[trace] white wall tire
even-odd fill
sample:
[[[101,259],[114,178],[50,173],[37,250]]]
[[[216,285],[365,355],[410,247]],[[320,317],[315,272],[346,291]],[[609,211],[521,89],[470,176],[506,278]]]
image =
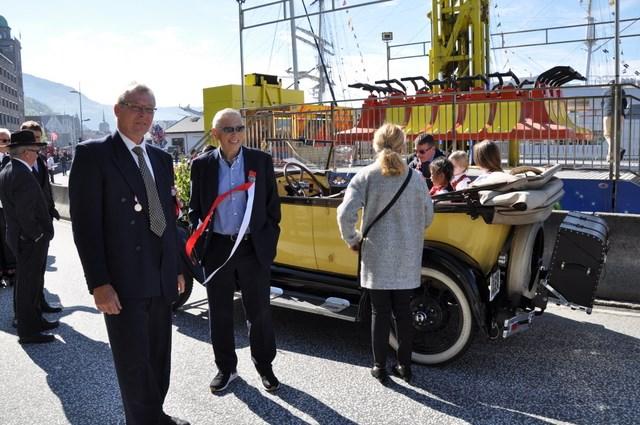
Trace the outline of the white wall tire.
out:
[[[432,268],[422,267],[422,286],[416,290],[415,295],[412,300],[412,312],[414,332],[414,342],[412,356],[412,360],[417,363],[427,365],[440,365],[453,361],[465,352],[472,340],[474,329],[474,319],[468,298],[462,288],[448,275]],[[398,344],[393,325],[389,343],[397,351]]]

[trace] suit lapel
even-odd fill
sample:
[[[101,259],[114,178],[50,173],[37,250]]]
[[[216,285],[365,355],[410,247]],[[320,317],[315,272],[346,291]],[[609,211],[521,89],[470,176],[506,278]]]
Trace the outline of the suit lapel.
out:
[[[140,171],[131,154],[127,148],[124,142],[116,131],[110,140],[114,154],[114,160],[115,164],[129,185],[139,201],[145,206],[145,210],[148,206],[147,201],[146,192]]]
[[[218,162],[219,152],[216,148],[208,158],[208,166],[206,167],[206,171],[205,182],[211,182],[210,188],[205,185],[203,187],[207,192],[206,200],[205,205],[208,211],[209,206],[211,205],[213,201],[218,195],[218,183],[219,185],[218,172],[219,165]]]

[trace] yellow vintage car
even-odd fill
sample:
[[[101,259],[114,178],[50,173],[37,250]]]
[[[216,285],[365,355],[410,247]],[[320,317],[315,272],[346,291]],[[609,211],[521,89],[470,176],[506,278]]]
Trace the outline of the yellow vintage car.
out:
[[[549,282],[547,271],[543,266],[544,244],[543,223],[550,214],[553,206],[563,194],[561,181],[553,176],[558,166],[534,174],[504,175],[484,186],[434,197],[435,218],[424,234],[422,285],[416,291],[411,303],[414,331],[413,362],[434,365],[447,363],[462,355],[471,342],[475,330],[479,329],[490,338],[505,338],[527,329],[536,315],[544,312],[550,293],[559,302],[591,312],[593,298],[571,295],[582,301],[576,302],[557,291]],[[350,179],[359,170],[351,156],[343,165],[336,159],[352,148],[341,146],[337,153],[331,142],[285,141],[272,149],[282,210],[281,232],[272,273],[271,303],[275,306],[289,308],[351,321],[368,320],[368,303],[361,303],[362,293],[357,277],[357,255],[341,240],[336,219],[336,211]],[[599,268],[593,286],[583,285],[581,291],[595,291],[599,275]],[[392,328],[390,343],[395,348],[397,344]],[[600,266],[605,262],[602,252]]]

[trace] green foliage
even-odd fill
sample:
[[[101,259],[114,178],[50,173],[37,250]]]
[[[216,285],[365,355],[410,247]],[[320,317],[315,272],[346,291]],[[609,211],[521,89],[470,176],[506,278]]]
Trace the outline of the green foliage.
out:
[[[174,166],[175,178],[175,184],[177,191],[177,195],[179,199],[183,204],[183,205],[188,206],[190,197],[190,164],[186,158],[182,158],[178,164]]]

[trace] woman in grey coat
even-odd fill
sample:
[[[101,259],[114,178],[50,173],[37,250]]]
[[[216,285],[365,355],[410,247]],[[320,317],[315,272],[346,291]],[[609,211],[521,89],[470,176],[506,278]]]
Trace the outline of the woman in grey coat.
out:
[[[397,364],[392,368],[393,373],[408,382],[411,378],[412,327],[409,304],[412,292],[420,285],[424,229],[432,222],[433,208],[426,182],[420,173],[407,167],[400,155],[405,146],[405,135],[400,127],[392,124],[385,124],[374,133],[373,146],[377,154],[376,162],[360,170],[350,181],[343,201],[337,211],[338,222],[342,238],[354,252],[361,249],[361,267],[360,282],[362,287],[369,290],[372,310],[372,340],[374,363],[371,374],[382,383],[387,379],[386,361],[392,311],[395,318],[398,341]],[[374,224],[364,241],[361,232],[356,229],[359,209],[363,209],[362,230],[366,228],[390,202],[407,177],[407,173],[413,173],[406,187],[393,206]]]

